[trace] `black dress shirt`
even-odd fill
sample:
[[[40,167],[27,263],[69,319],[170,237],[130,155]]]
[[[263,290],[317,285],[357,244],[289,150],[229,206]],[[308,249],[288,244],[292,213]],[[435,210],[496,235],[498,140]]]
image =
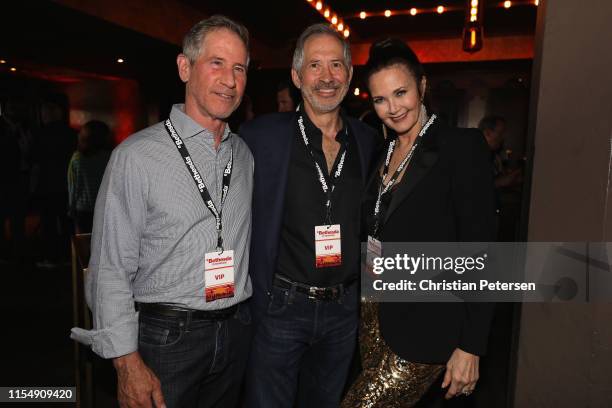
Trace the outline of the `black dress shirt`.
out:
[[[292,145],[280,242],[277,269],[280,274],[294,281],[315,286],[330,286],[357,278],[359,271],[360,241],[360,211],[363,188],[362,172],[357,145],[347,120],[343,118],[343,127],[335,137],[338,142],[347,146],[347,151],[341,175],[335,182],[335,188],[332,195],[331,224],[340,224],[341,236],[342,264],[338,266],[315,268],[315,226],[325,225],[326,206],[326,195],[323,191],[313,160],[303,140],[297,122],[295,126],[295,139]],[[331,189],[331,180],[322,147],[322,133],[311,121],[306,113],[302,112],[305,129],[314,156],[327,177],[327,184]],[[336,169],[341,156],[342,148],[332,168]]]

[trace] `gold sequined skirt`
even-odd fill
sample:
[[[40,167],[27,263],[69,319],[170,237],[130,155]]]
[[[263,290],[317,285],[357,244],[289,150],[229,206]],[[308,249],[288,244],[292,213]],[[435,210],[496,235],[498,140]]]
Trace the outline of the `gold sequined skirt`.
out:
[[[372,302],[363,302],[361,307],[360,347],[363,371],[352,386],[341,404],[341,408],[372,408],[376,407],[393,408],[406,408],[413,407],[444,370],[444,365],[437,365],[423,364],[406,361],[395,355],[383,340],[379,330],[378,311],[378,303]]]

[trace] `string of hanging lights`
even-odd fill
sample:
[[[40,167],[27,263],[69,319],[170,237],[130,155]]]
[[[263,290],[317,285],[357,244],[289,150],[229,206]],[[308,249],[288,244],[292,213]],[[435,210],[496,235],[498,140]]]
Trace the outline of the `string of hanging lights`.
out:
[[[372,11],[362,10],[360,12],[344,16],[346,20],[357,19],[362,19],[362,20],[373,17],[384,17],[389,18],[395,16],[409,15],[413,16],[425,14],[443,14],[449,12],[464,11],[465,7],[460,6],[444,5],[442,1],[441,3],[433,7],[423,8],[416,8],[416,7],[397,9],[392,10],[392,9]],[[487,5],[490,8],[503,8],[507,9],[518,6],[539,6],[539,0],[507,0]],[[468,3],[468,11],[471,11],[471,5]]]
[[[350,30],[348,26],[338,14],[333,11],[330,7],[320,0],[306,0],[306,2],[316,9],[319,13],[346,38],[350,37]]]
[[[465,25],[463,31],[463,50],[470,53],[476,52],[482,49],[483,45],[483,26],[482,21],[484,12],[483,12],[485,0],[467,0],[466,7],[451,5],[438,4],[428,8],[417,8],[415,7],[392,10],[388,9],[380,11],[369,11],[363,10],[357,13],[344,16],[344,19],[332,10],[330,6],[326,4],[321,0],[305,0],[314,8],[334,27],[347,38],[350,36],[350,29],[344,20],[359,19],[363,20],[373,17],[381,17],[390,18],[394,16],[408,15],[413,16],[425,14],[443,14],[449,12],[466,11]],[[518,6],[539,6],[539,0],[506,0],[487,5],[488,8],[502,8],[509,9]]]

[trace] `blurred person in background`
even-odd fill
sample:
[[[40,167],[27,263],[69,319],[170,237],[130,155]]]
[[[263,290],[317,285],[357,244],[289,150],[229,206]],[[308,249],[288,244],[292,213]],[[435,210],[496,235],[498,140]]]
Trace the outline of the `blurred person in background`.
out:
[[[78,135],[78,146],[71,159],[68,168],[68,202],[69,214],[73,220],[76,233],[90,233],[92,228],[94,207],[97,194],[111,151],[111,133],[109,128],[103,121],[91,120],[84,125]]]
[[[43,260],[36,265],[45,268],[55,267],[57,262],[68,259],[69,238],[68,197],[66,178],[69,163],[77,143],[76,133],[68,124],[68,117],[67,98],[63,95],[50,95],[44,99],[41,108],[41,118],[42,126],[35,135],[34,146],[35,180],[35,193],[39,201],[41,225]]]
[[[31,148],[31,135],[26,124],[27,111],[23,101],[13,96],[0,103],[0,191],[2,195],[0,202],[0,258],[7,260],[21,260],[24,254],[25,222],[29,201],[30,186]],[[5,229],[6,220],[10,223],[7,236]]]
[[[288,81],[284,80],[278,84],[276,97],[277,103],[277,112],[291,112],[295,110],[300,101],[300,97],[296,88]]]

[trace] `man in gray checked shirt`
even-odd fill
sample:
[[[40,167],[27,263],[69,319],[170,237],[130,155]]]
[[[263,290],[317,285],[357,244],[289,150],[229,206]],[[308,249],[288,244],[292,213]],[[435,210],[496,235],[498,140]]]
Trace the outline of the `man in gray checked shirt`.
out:
[[[251,229],[251,201],[253,182],[253,157],[244,142],[229,130],[226,120],[239,105],[245,88],[248,62],[248,34],[247,29],[223,16],[213,16],[196,24],[185,37],[182,53],[177,58],[179,76],[186,85],[185,104],[173,106],[168,119],[131,136],[113,151],[96,202],[90,262],[86,293],[93,315],[94,329],[89,331],[74,327],[71,337],[92,347],[93,351],[104,358],[112,359],[118,375],[118,397],[121,407],[233,407],[237,405],[250,344],[250,313],[244,301],[251,296],[251,283],[247,272]]]

